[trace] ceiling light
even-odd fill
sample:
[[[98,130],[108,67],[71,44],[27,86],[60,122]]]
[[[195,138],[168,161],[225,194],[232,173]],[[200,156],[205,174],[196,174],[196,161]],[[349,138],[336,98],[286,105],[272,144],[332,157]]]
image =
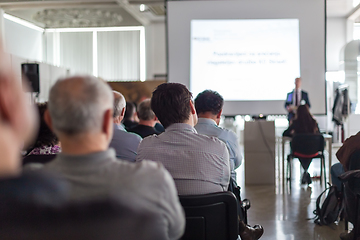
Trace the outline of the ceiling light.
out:
[[[140,12],[144,12],[146,9],[146,8],[145,4],[141,4],[139,8]]]

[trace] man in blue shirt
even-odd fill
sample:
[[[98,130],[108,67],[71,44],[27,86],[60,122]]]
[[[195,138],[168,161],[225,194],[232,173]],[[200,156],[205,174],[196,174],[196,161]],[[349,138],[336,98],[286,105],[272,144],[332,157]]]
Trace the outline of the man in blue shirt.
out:
[[[123,126],[122,126],[121,122],[124,116],[126,107],[126,102],[124,96],[120,93],[116,91],[113,91],[114,97],[114,109],[113,113],[114,129],[113,137],[110,144],[110,147],[115,149],[117,158],[134,162],[137,155],[137,149],[142,139],[138,134],[132,133],[127,132]]]
[[[235,170],[241,165],[242,161],[242,155],[240,151],[240,147],[239,142],[236,135],[233,131],[222,128],[218,126],[222,112],[224,101],[221,95],[215,91],[206,90],[196,96],[195,102],[195,106],[198,117],[198,122],[195,128],[198,133],[210,136],[216,137],[225,143],[228,149],[230,157],[231,176],[236,184],[236,174]]]

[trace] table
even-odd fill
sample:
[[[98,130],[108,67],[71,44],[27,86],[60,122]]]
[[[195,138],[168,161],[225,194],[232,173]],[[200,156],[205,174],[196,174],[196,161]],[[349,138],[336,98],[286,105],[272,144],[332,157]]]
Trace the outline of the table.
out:
[[[332,156],[332,136],[328,134],[323,134],[324,139],[326,143],[326,148],[328,152],[329,157],[328,158],[328,162],[329,166],[328,171],[329,182],[331,183],[331,174]],[[282,139],[282,177],[283,185],[285,182],[285,143],[291,141],[291,137],[285,136],[283,136]],[[325,181],[326,183],[326,178]],[[326,169],[326,166],[325,167]]]

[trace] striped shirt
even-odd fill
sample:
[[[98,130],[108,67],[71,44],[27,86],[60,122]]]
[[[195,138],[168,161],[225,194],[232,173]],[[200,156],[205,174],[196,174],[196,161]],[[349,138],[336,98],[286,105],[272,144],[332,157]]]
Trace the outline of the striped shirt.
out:
[[[203,194],[223,191],[227,191],[230,177],[230,171],[229,154],[226,145],[221,141],[215,137],[209,137],[204,135],[198,134],[194,127],[184,123],[175,123],[166,128],[165,132],[159,135],[154,135],[143,139],[139,146],[136,161],[141,161],[146,159],[161,162],[170,173],[174,179],[179,195],[188,195]]]

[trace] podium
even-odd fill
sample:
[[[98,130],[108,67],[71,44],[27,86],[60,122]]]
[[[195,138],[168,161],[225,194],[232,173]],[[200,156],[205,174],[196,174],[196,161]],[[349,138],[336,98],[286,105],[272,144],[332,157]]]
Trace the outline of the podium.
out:
[[[274,121],[258,120],[257,121],[245,122],[244,131],[244,146],[245,158],[244,162],[245,166],[245,185],[275,185],[275,146],[276,142],[275,131],[275,125]]]

